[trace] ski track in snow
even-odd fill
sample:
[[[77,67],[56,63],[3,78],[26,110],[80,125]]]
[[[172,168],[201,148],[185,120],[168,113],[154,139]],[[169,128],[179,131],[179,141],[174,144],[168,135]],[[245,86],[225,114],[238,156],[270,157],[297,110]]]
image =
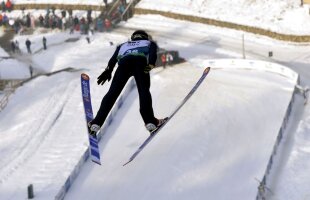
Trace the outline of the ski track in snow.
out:
[[[4,184],[6,180],[10,176],[23,164],[27,162],[33,155],[42,144],[43,142],[49,134],[51,129],[55,124],[68,100],[69,96],[69,92],[68,91],[72,90],[72,85],[68,84],[66,88],[63,88],[64,92],[61,91],[54,93],[52,97],[49,97],[42,107],[36,108],[37,114],[39,117],[36,123],[32,123],[30,127],[26,127],[29,129],[24,129],[23,132],[26,132],[27,137],[22,139],[19,144],[16,144],[18,151],[13,152],[6,161],[2,161],[0,172],[0,184]]]

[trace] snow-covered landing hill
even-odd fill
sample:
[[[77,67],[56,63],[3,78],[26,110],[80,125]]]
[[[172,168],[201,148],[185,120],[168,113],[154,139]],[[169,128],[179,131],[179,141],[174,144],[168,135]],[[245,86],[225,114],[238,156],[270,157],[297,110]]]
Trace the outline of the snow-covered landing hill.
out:
[[[285,78],[268,72],[239,70],[228,69],[213,69],[194,95],[168,124],[161,130],[159,134],[135,160],[124,168],[122,165],[142,142],[148,136],[139,115],[139,101],[136,89],[130,94],[117,114],[115,119],[100,143],[103,165],[97,166],[90,162],[85,163],[80,174],[65,199],[102,199],[102,197],[109,199],[203,199],[207,197],[211,199],[255,199],[257,192],[258,183],[254,180],[263,176],[275,140],[294,87],[292,83]],[[163,70],[159,69],[154,71],[152,78],[152,91],[156,115],[160,117],[166,116],[171,113],[201,75],[203,68],[193,68],[187,63]]]

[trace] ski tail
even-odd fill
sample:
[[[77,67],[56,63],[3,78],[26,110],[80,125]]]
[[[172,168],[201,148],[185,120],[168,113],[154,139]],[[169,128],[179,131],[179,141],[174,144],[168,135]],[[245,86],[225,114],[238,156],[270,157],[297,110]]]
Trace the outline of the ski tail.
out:
[[[90,148],[91,160],[96,163],[100,165],[101,165],[100,156],[99,148],[98,143],[98,139],[96,137],[90,136],[89,135]]]

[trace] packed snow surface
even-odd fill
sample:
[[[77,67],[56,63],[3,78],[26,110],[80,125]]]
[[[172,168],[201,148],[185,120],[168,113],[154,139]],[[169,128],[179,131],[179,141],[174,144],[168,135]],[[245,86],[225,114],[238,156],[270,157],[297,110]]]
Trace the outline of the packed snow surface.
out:
[[[131,91],[100,144],[103,166],[97,166],[89,161],[82,168],[80,174],[67,195],[66,199],[138,199],[204,199],[208,197],[212,199],[254,199],[257,193],[258,179],[262,178],[271,152],[295,85],[285,77],[259,70],[234,69],[228,64],[220,69],[214,68],[198,90],[188,102],[139,156],[126,167],[121,167],[147,136],[139,111],[139,101],[136,90]],[[24,67],[13,75],[29,75],[27,71],[30,64],[41,74],[71,68],[79,70],[74,72],[62,72],[49,76],[40,76],[25,83],[15,91],[6,107],[0,114],[0,200],[27,199],[26,188],[30,183],[34,185],[36,199],[53,199],[58,192],[88,146],[83,108],[80,91],[80,73],[85,72],[91,76],[91,88],[94,113],[98,109],[102,97],[109,88],[109,83],[102,86],[96,86],[96,77],[102,72],[116,46],[110,46],[110,40],[117,44],[126,41],[135,28],[143,28],[150,32],[161,47],[177,50],[189,62],[171,67],[154,69],[151,74],[151,88],[154,110],[157,117],[163,117],[169,115],[199,78],[208,59],[231,58],[242,58],[241,32],[181,21],[150,15],[141,15],[121,24],[119,28],[110,33],[99,33],[92,36],[90,45],[78,32],[71,36],[67,33],[39,34],[15,37],[20,41],[22,51],[26,54],[24,43],[27,36],[33,41],[33,55],[24,56],[9,64]],[[287,33],[308,34],[308,21],[304,14],[306,7],[299,7],[296,1],[241,1],[222,1],[221,5],[213,1],[158,1],[156,6],[150,1],[144,0],[138,5],[142,7],[176,11],[188,7],[188,11],[177,11],[185,14],[192,13],[225,20],[279,30]],[[305,170],[309,164],[309,106],[298,105],[295,126],[287,140],[281,166],[271,188],[274,194],[269,199],[286,199],[301,200],[309,198],[309,173]],[[283,63],[302,73],[304,84],[309,84],[308,68],[310,56],[307,46],[288,44],[248,34],[246,38],[246,58],[266,59],[270,48],[274,51],[273,61]],[[286,27],[285,20],[290,19],[288,13],[304,21],[303,30],[298,22],[290,23],[291,27]],[[48,50],[42,51],[42,36],[47,36]],[[261,12],[255,12],[259,17],[254,17],[254,11],[247,12],[255,7]],[[237,14],[239,7],[246,7],[243,14]],[[272,19],[269,9],[278,10]],[[247,21],[242,20],[241,15],[250,17]],[[77,42],[66,42],[68,38]],[[2,60],[0,65],[8,67]],[[235,6],[234,2],[240,2],[239,6]],[[228,17],[223,19],[225,11]],[[301,14],[293,14],[299,10]]]

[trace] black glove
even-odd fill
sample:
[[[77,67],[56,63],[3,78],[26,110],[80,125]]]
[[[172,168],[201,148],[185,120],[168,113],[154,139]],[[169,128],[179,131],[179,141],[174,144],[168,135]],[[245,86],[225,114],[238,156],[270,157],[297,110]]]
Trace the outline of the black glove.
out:
[[[110,81],[111,77],[111,76],[113,69],[108,66],[105,70],[97,79],[97,84],[100,85],[100,84],[103,85],[106,81],[106,80]]]
[[[151,71],[155,66],[150,64],[146,66],[145,65],[144,72],[145,73],[149,73],[149,71]]]

